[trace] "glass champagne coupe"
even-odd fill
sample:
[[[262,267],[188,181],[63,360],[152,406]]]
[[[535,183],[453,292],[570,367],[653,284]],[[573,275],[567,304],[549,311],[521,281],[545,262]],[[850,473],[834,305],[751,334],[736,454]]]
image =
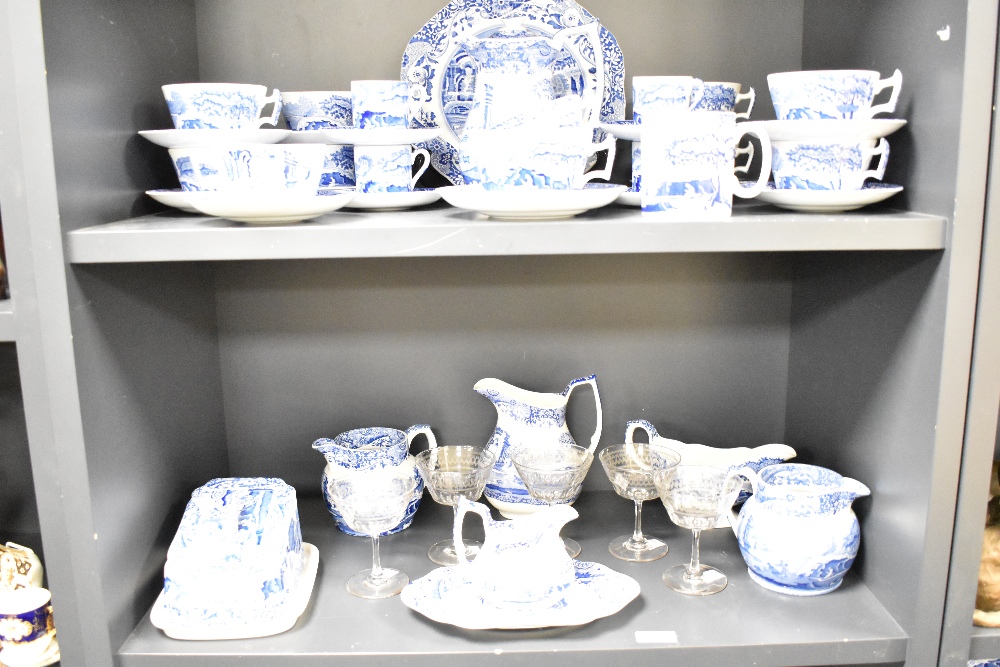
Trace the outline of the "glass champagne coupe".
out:
[[[662,576],[663,582],[670,588],[686,595],[709,595],[723,590],[727,584],[727,578],[720,570],[700,563],[700,534],[702,530],[713,528],[721,515],[732,507],[742,486],[742,479],[739,474],[728,470],[709,466],[680,465],[674,468],[654,472],[654,482],[671,519],[676,525],[692,530],[692,549],[690,563],[667,569]]]
[[[641,526],[643,501],[657,499],[659,494],[654,482],[654,470],[666,471],[675,467],[681,462],[681,456],[673,450],[662,446],[642,443],[628,443],[610,446],[601,451],[599,457],[603,467],[617,494],[634,501],[635,511],[634,534],[616,537],[609,545],[611,555],[626,561],[645,562],[661,559],[668,551],[668,545],[660,539],[647,537],[643,534]]]
[[[580,493],[583,481],[587,474],[593,461],[593,454],[587,449],[578,445],[561,444],[554,446],[523,447],[511,453],[511,460],[531,496],[536,499],[545,502],[549,505],[572,503]],[[581,551],[581,547],[575,540],[563,538],[567,553],[574,559]]]
[[[488,476],[496,457],[492,452],[469,446],[444,446],[426,450],[416,456],[416,464],[425,483],[435,501],[441,504],[452,506],[455,519],[457,515],[459,499],[463,497],[473,502],[482,495]],[[441,565],[457,565],[459,561],[454,538],[434,543],[427,552],[431,561]],[[472,540],[463,540],[466,560],[474,560],[483,544]]]
[[[375,599],[388,597],[398,594],[409,580],[405,573],[381,566],[379,550],[379,534],[399,524],[403,518],[416,486],[416,479],[412,469],[404,470],[391,468],[380,471],[368,471],[331,482],[331,492],[336,504],[348,526],[357,532],[371,536],[373,555],[372,567],[361,571],[350,578],[346,586],[349,593],[362,598]]]

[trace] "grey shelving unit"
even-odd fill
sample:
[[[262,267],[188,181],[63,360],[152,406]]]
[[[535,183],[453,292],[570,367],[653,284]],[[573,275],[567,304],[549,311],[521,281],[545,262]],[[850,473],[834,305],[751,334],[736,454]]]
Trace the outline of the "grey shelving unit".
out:
[[[749,206],[728,223],[653,223],[626,209],[606,209],[566,222],[496,223],[441,207],[387,215],[335,213],[308,224],[266,229],[162,212],[142,191],[175,184],[165,151],[136,136],[138,130],[169,126],[160,84],[195,80],[255,81],[286,90],[346,88],[352,78],[396,78],[405,42],[440,8],[442,0],[286,2],[279,8],[259,0],[3,0],[0,11],[0,85],[11,97],[0,109],[0,147],[5,159],[0,195],[12,271],[18,275],[16,334],[37,506],[65,665],[296,665],[363,662],[456,663],[479,657],[505,664],[601,664],[624,657],[640,664],[938,664],[956,664],[945,630],[953,534],[969,527],[958,501],[979,290],[997,26],[996,0],[702,0],[585,1],[620,40],[628,75],[682,73],[751,84],[758,92],[757,118],[768,118],[767,72],[851,66],[905,72],[899,114],[910,123],[893,137],[888,179],[907,188],[886,207],[835,216],[794,214]],[[361,425],[430,423],[444,444],[485,443],[496,421],[492,406],[470,389],[479,377],[496,376],[537,391],[558,391],[572,378],[594,372],[605,402],[602,446],[621,439],[627,419],[647,418],[668,436],[720,446],[789,442],[802,459],[865,481],[874,493],[856,504],[864,535],[863,552],[844,590],[810,601],[769,594],[747,581],[732,534],[718,530],[705,541],[734,584],[715,598],[691,601],[672,594],[656,581],[663,567],[686,557],[685,538],[651,507],[648,516],[675,546],[666,560],[648,566],[609,562],[605,542],[629,525],[630,507],[612,495],[599,469],[590,474],[572,531],[585,545],[584,555],[637,577],[642,596],[618,615],[569,630],[524,633],[463,631],[422,620],[393,600],[368,604],[345,596],[341,580],[364,563],[367,547],[336,532],[316,497],[322,461],[309,447],[314,438]],[[149,625],[147,613],[161,585],[164,553],[191,490],[216,475],[279,475],[299,490],[306,538],[321,548],[321,570],[310,608],[293,631],[264,641],[186,643],[168,640]],[[386,554],[417,576],[431,569],[424,549],[446,531],[447,513],[427,500],[411,530],[386,542]],[[636,645],[634,630],[677,630],[676,646]],[[570,427],[582,434],[594,421],[583,400],[573,399]]]

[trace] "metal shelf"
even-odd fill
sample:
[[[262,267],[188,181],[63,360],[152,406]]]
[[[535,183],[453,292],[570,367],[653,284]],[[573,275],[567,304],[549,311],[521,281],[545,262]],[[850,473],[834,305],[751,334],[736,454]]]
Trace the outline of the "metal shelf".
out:
[[[12,342],[16,341],[15,334],[13,305],[10,299],[0,300],[0,342]]]
[[[1000,658],[1000,629],[994,628],[986,628],[974,626],[971,633],[971,641],[969,655],[969,660],[987,660]]]
[[[661,584],[660,575],[669,566],[686,561],[690,551],[690,533],[672,525],[660,503],[648,503],[643,526],[648,533],[666,537],[672,549],[664,559],[650,563],[627,563],[611,557],[606,546],[613,536],[631,531],[632,504],[608,491],[585,492],[576,505],[582,517],[568,524],[562,533],[582,542],[581,559],[601,562],[638,580],[643,592],[620,613],[583,626],[523,631],[470,631],[436,623],[406,608],[397,597],[372,602],[352,597],[344,588],[348,578],[371,562],[369,540],[349,537],[337,531],[319,498],[299,499],[304,540],[318,546],[321,562],[310,605],[293,630],[272,637],[248,640],[187,642],[172,640],[150,624],[148,613],[119,651],[121,667],[223,665],[238,660],[241,665],[276,665],[380,664],[391,658],[412,665],[468,664],[476,659],[489,659],[492,664],[526,664],[543,658],[550,666],[618,663],[634,665],[709,665],[728,664],[789,665],[898,663],[904,661],[908,638],[859,577],[852,574],[839,591],[813,598],[790,597],[764,590],[750,580],[731,530],[706,531],[702,539],[703,560],[722,569],[731,581],[726,591],[699,599],[674,593]],[[425,557],[428,546],[450,534],[451,508],[436,505],[427,494],[411,529],[382,540],[382,563],[418,578],[436,567]],[[676,631],[678,644],[636,644],[635,631]],[[478,521],[467,520],[466,531],[478,528]]]
[[[373,257],[473,256],[629,253],[889,250],[937,250],[946,247],[947,223],[946,218],[909,212],[883,210],[830,215],[783,212],[769,207],[752,206],[737,210],[732,220],[721,222],[667,222],[644,219],[636,209],[613,206],[563,221],[512,222],[498,221],[450,207],[438,206],[421,210],[377,213],[339,211],[309,222],[282,226],[251,226],[216,218],[183,214],[159,214],[79,229],[68,234],[68,253],[71,263],[103,263]]]

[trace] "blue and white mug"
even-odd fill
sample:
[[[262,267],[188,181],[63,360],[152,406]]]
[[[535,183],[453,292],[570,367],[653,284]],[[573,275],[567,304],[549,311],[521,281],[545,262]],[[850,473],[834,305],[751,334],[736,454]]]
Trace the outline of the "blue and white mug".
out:
[[[894,112],[902,83],[902,73],[897,69],[891,77],[882,80],[879,72],[867,70],[822,70],[773,73],[767,76],[770,93],[777,120],[816,119],[869,119],[879,113]],[[890,100],[882,104],[871,105],[877,94],[887,88],[891,88]]]
[[[748,120],[755,104],[755,90],[750,86],[747,93],[741,93],[742,87],[740,83],[732,82],[704,82],[703,95],[701,100],[693,106],[693,110],[724,111],[736,113],[737,120]],[[747,108],[741,112],[736,112],[737,105],[744,100],[748,101]]]
[[[430,165],[429,152],[425,149],[414,150],[410,144],[405,145],[373,146],[355,145],[354,150],[354,158],[356,185],[357,192],[366,193],[405,192],[412,191],[417,181]],[[423,156],[423,163],[414,175],[413,169],[417,156]]]
[[[49,646],[54,628],[50,592],[43,588],[28,587],[0,593],[0,644],[4,649],[15,648],[20,652],[29,652],[39,648],[39,654]]]
[[[883,179],[889,155],[889,143],[883,138],[876,140],[832,141],[775,141],[771,143],[775,189],[844,190],[860,190],[867,178]],[[879,159],[875,169],[868,169],[873,159]]]
[[[689,113],[682,119],[678,117],[666,122],[652,122],[644,125],[643,140],[643,172],[641,196],[643,215],[667,219],[694,220],[718,220],[731,218],[733,195],[748,199],[757,196],[765,186],[770,172],[771,152],[769,138],[764,128],[755,122],[745,122],[737,126],[734,112],[704,112]],[[762,171],[756,182],[744,186],[737,177],[735,163],[736,147],[747,133],[756,136],[762,147]]]
[[[359,80],[351,82],[351,93],[354,127],[361,129],[368,129],[386,127],[409,127],[410,86],[407,82],[395,80]]]
[[[327,145],[327,151],[319,184],[320,189],[334,188],[347,186],[352,187],[356,186],[355,169],[355,154],[353,145]]]
[[[168,151],[172,160],[183,191],[252,191],[259,192],[264,191],[309,194],[315,194],[319,188],[329,147],[319,144],[244,144],[231,147],[203,147],[173,148]]]
[[[282,100],[280,91],[276,89],[268,96],[266,87],[261,85],[226,83],[186,83],[163,85],[162,89],[175,129],[255,129],[267,124],[276,125],[281,113]],[[260,117],[261,112],[268,103],[274,103],[270,116]]]
[[[297,91],[282,93],[282,112],[289,128],[295,131],[305,131],[322,129],[345,128],[353,127],[352,102],[352,93],[348,91]]]

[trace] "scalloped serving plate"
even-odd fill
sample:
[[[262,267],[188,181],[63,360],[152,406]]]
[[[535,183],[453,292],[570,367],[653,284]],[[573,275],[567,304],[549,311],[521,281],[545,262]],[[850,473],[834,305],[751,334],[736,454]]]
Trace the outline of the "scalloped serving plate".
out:
[[[634,579],[597,563],[573,560],[577,576],[560,598],[547,605],[497,606],[482,599],[478,586],[452,577],[454,567],[437,568],[427,575],[408,584],[401,593],[401,601],[408,607],[434,621],[468,629],[529,629],[549,627],[582,625],[618,612],[639,595],[640,587]]]

